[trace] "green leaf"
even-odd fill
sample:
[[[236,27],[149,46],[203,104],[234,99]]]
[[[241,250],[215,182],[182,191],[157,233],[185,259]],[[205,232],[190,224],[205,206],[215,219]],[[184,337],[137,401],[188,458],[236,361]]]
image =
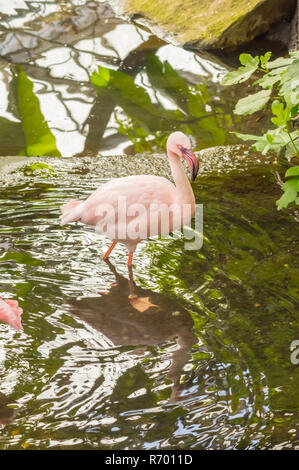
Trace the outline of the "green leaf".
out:
[[[282,189],[283,189],[284,193],[278,201],[276,201],[278,211],[279,210],[283,209],[281,208],[286,208],[289,204],[295,201],[296,201],[297,196],[297,192],[299,192],[299,176],[295,176],[285,182]]]
[[[272,113],[277,117],[275,117],[270,120],[277,126],[286,126],[287,122],[290,118],[290,110],[289,106],[284,107],[283,103],[277,100],[274,100],[272,104]]]
[[[280,76],[277,74],[278,75],[273,75],[269,73],[267,73],[260,79],[254,82],[253,85],[259,84],[258,85],[265,89],[272,88],[272,87],[276,82],[280,80]]]
[[[294,146],[291,141],[290,141],[285,148],[285,154],[284,154],[287,159],[287,160],[291,160],[296,154],[296,152]],[[292,136],[293,140],[293,141],[297,149],[299,149],[299,138],[293,138]]]
[[[243,140],[248,141],[255,141],[255,144],[252,145],[254,149],[261,152],[265,154],[270,150],[278,151],[282,148],[291,143],[288,133],[282,128],[278,128],[273,130],[270,130],[262,136],[258,136],[247,134],[243,134],[235,132],[234,133],[237,137]],[[296,137],[295,130],[291,135],[294,140]]]
[[[299,99],[299,90],[290,90],[286,89],[282,94],[280,91],[280,95],[283,95],[283,97],[286,103],[292,108],[296,108],[298,107]],[[295,115],[293,110],[292,115],[293,118],[296,114],[295,112]]]
[[[26,154],[29,156],[43,155],[52,156],[61,156],[61,155],[56,146],[56,140],[42,114],[39,101],[33,91],[33,84],[21,67],[18,67],[17,82],[17,91],[18,107],[26,140]]]
[[[245,141],[248,141],[257,140],[261,137],[259,136],[248,134],[244,134],[236,132],[231,132],[235,135],[239,138],[240,138]]]
[[[100,88],[108,86],[110,81],[110,71],[107,67],[98,66],[98,70],[97,72],[93,72],[90,79],[92,84],[95,86]]]
[[[272,69],[280,67],[285,68],[290,65],[293,61],[293,59],[291,58],[286,58],[280,57],[273,61],[268,62],[267,67],[268,69]]]
[[[34,174],[35,172],[40,170],[40,173],[45,175],[45,177],[46,177],[54,172],[53,168],[49,165],[41,162],[37,162],[33,164],[26,166],[23,170],[24,174],[29,175]]]
[[[206,85],[203,83],[199,85],[199,90],[201,94],[202,99],[205,105],[211,101],[211,98],[207,85]]]
[[[261,65],[263,68],[267,68],[267,65],[271,57],[272,52],[266,52],[264,56],[260,56],[260,59]]]
[[[222,80],[222,85],[231,85],[243,82],[249,79],[250,77],[255,71],[258,67],[259,63],[259,56],[253,57],[249,54],[240,54],[239,60],[243,66],[239,67],[236,71],[229,72]]]
[[[286,171],[285,176],[286,177],[295,176],[299,176],[299,166],[294,166],[290,168]]]
[[[299,59],[295,59],[283,75],[281,79],[281,83],[280,94],[285,97],[286,101],[294,105],[298,103],[299,93]]]
[[[262,90],[254,94],[248,96],[239,100],[234,110],[234,113],[240,115],[246,115],[251,114],[263,108],[270,98],[271,94],[271,90]]]
[[[294,141],[299,138],[299,130],[296,130],[290,133],[290,134],[293,140]]]
[[[272,76],[274,75],[278,75],[280,80],[282,75],[283,77],[283,75],[287,69],[287,67],[279,67],[274,69],[273,69],[269,72]]]
[[[264,145],[262,149],[258,149],[260,150],[263,150],[264,146],[265,146],[268,144],[267,139],[262,136],[258,136],[249,134],[244,134],[236,132],[231,132],[235,135],[242,140],[247,141],[254,141],[258,142],[263,141]]]

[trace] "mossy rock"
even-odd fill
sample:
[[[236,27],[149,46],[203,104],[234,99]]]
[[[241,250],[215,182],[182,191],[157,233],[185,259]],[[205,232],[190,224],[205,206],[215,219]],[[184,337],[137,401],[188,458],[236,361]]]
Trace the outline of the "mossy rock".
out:
[[[207,0],[111,0],[118,11],[131,17],[140,16],[148,21],[154,28],[157,35],[164,36],[171,35],[175,42],[181,45],[188,45],[203,50],[211,50],[236,47],[253,39],[257,36],[266,32],[271,24],[285,17],[290,17],[295,7],[295,0]]]
[[[101,175],[103,179],[107,179],[137,174],[155,174],[171,179],[171,173],[166,153],[160,154],[145,153],[133,156],[121,155],[112,155],[108,156],[71,158],[45,157],[26,157],[14,156],[0,157],[0,184],[14,184],[24,179],[29,179],[41,173],[46,177],[55,175],[57,177],[62,174],[64,179],[66,172],[70,174],[81,174],[90,173],[96,175]],[[220,146],[204,149],[197,153],[199,164],[198,182],[201,176],[214,176],[252,174],[266,174],[278,169],[275,155],[269,154],[264,156],[260,153],[253,151],[249,145],[231,145],[229,146]],[[183,163],[188,174],[187,164]],[[47,166],[50,169],[47,176]]]

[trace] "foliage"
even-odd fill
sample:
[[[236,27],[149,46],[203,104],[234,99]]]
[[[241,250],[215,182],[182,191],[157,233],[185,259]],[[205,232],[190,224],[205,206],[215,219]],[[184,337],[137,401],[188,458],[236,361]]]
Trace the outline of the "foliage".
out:
[[[284,193],[281,198],[277,202],[278,210],[288,206],[289,203],[295,201],[299,205],[299,199],[296,194],[299,193],[299,166],[295,166],[288,169],[285,175],[287,177],[291,177],[284,183],[283,187]]]
[[[295,156],[299,157],[299,130],[295,128],[298,122],[299,100],[299,52],[291,52],[289,58],[279,58],[270,62],[271,52],[267,52],[263,57],[253,57],[249,54],[241,54],[239,58],[242,65],[238,70],[228,73],[222,81],[222,85],[231,85],[246,81],[258,70],[264,73],[263,77],[255,81],[252,85],[258,85],[263,89],[238,100],[233,113],[240,115],[249,115],[265,108],[268,102],[272,99],[271,108],[273,116],[271,120],[276,128],[267,130],[262,136],[233,132],[236,136],[245,141],[254,141],[253,148],[265,154],[270,150],[277,152],[285,151],[285,155],[290,159]],[[299,167],[294,167],[285,172],[288,179],[283,186],[284,195],[277,201],[278,210],[287,206],[292,202],[299,203],[297,195],[299,191]]]
[[[243,53],[239,57],[240,63],[241,61],[242,66],[238,68],[238,70],[228,73],[224,78],[222,82],[223,85],[233,85],[248,80],[252,74],[258,67],[259,63],[259,59],[257,56],[253,58],[250,54]]]
[[[55,138],[50,129],[41,111],[39,100],[33,89],[33,83],[26,74],[22,67],[19,66],[9,86],[10,102],[10,106],[17,118],[14,122],[4,117],[0,117],[0,155],[7,155],[7,148],[10,155],[43,156],[61,156],[57,148]]]
[[[45,120],[40,108],[40,104],[38,99],[33,91],[33,84],[27,76],[23,69],[19,66],[17,74],[17,103],[22,123],[23,130],[26,138],[26,149],[25,154],[29,156],[41,156],[45,155],[52,156],[61,156],[56,146],[56,141],[54,136],[50,130],[48,124]]]
[[[30,165],[25,166],[22,171],[25,175],[29,176],[34,175],[38,175],[42,177],[46,178],[50,175],[54,176],[53,172],[54,172],[53,168],[49,165],[41,162],[37,162]]]
[[[126,73],[101,66],[91,76],[90,80],[95,87],[99,96],[107,95],[122,112],[117,111],[116,116],[119,132],[125,134],[133,143],[137,152],[164,148],[166,139],[169,133],[174,130],[180,130],[197,138],[201,148],[212,146],[216,143],[221,144],[226,143],[227,133],[224,129],[226,120],[229,116],[220,108],[219,103],[214,102],[204,81],[198,85],[190,85],[167,61],[163,62],[154,54],[150,53],[147,57],[145,72],[149,81],[155,92],[157,98],[157,93],[167,97],[175,105],[173,109],[165,109],[163,102],[149,94],[145,88],[136,84],[133,77]]]

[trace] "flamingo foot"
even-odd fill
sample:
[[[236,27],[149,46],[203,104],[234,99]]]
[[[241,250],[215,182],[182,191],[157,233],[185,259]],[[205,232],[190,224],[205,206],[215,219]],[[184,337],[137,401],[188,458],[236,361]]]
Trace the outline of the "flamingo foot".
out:
[[[106,252],[102,257],[101,259],[104,260],[109,257],[110,254],[114,248],[117,242],[115,241],[117,240],[114,240]]]

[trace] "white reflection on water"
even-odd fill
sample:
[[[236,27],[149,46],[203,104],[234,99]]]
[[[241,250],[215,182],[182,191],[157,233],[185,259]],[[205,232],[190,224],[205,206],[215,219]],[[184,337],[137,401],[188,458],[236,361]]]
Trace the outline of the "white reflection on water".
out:
[[[114,51],[116,56],[123,60],[129,53],[129,52],[135,49],[149,38],[151,34],[135,26],[128,24],[123,24],[121,25],[117,25],[114,30],[107,33],[103,35],[102,39],[102,43],[109,44],[109,51]]]
[[[127,120],[129,116],[117,105],[110,109],[107,102],[92,115],[96,92],[89,80],[91,73],[96,70],[98,65],[117,70],[129,59],[125,72],[130,73],[136,66],[135,83],[145,89],[153,102],[170,111],[180,109],[178,103],[159,89],[151,85],[144,71],[138,69],[138,59],[134,59],[135,49],[141,51],[143,43],[150,39],[155,44],[152,35],[141,28],[114,17],[99,4],[87,4],[74,0],[66,7],[55,2],[21,2],[25,8],[18,10],[18,15],[5,17],[2,21],[4,28],[0,41],[0,53],[11,62],[23,64],[24,70],[33,84],[34,91],[39,100],[43,115],[56,139],[58,149],[63,156],[69,157],[77,154],[89,152],[89,144],[94,155],[100,151],[103,155],[122,154],[127,153],[131,143],[127,136],[119,132],[119,119]],[[213,81],[219,81],[223,68],[195,54],[171,45],[164,45],[156,52],[162,62],[167,61],[191,84],[198,84],[202,78],[207,77]],[[18,123],[17,118],[10,112],[13,107],[9,101],[11,74],[10,67],[6,66],[2,71],[1,90],[1,116]],[[90,120],[101,128],[101,120],[107,123],[105,129],[99,130],[99,138],[95,133],[90,144],[88,138],[90,127]],[[10,28],[6,31],[8,23]],[[159,47],[159,43],[153,47]]]
[[[17,15],[18,13],[19,12],[15,9],[23,9],[27,10],[28,8],[27,4],[22,0],[0,0],[0,12],[6,14],[13,15]]]
[[[196,54],[188,51],[179,47],[171,45],[165,45],[158,50],[157,55],[161,61],[167,60],[173,68],[182,71],[186,72],[195,76],[207,76],[211,77],[215,81],[220,81],[223,74],[227,72],[227,71],[224,67],[202,57],[200,57]]]

